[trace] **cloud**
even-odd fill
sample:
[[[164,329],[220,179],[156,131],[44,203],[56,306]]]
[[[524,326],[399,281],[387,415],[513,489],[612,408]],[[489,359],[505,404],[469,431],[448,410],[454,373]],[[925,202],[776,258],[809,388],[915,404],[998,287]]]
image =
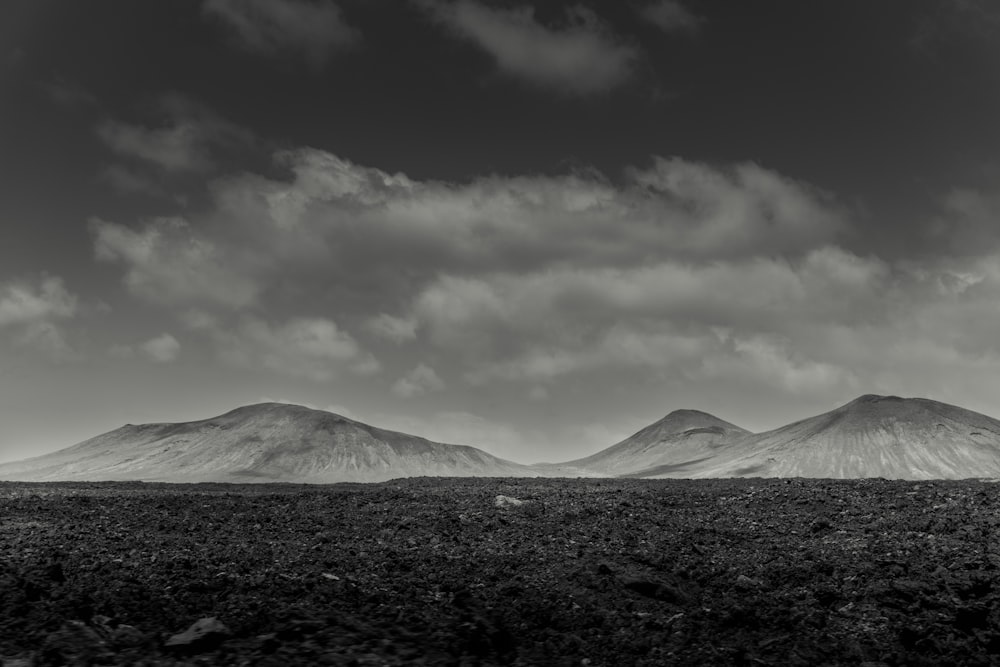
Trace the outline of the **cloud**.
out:
[[[151,360],[158,363],[168,363],[174,361],[178,357],[181,348],[180,344],[173,336],[168,333],[164,333],[138,345],[138,349]]]
[[[493,58],[501,72],[535,86],[571,95],[591,95],[605,92],[621,85],[631,77],[634,63],[638,56],[638,50],[613,34],[610,28],[592,11],[581,6],[574,6],[567,11],[565,24],[555,27],[545,26],[536,19],[532,6],[522,6],[509,9],[492,8],[473,0],[459,0],[455,2],[423,2],[435,18],[459,36],[474,43]]]
[[[694,33],[699,31],[705,19],[694,14],[678,0],[656,0],[637,9],[643,18],[668,33]]]
[[[111,185],[113,189],[120,193],[127,194],[143,194],[158,197],[166,196],[166,191],[151,178],[142,172],[117,164],[109,166],[100,172],[99,176],[101,180]]]
[[[772,386],[790,394],[817,393],[840,388],[863,389],[852,370],[835,364],[806,358],[794,349],[788,340],[765,334],[758,334],[745,337],[733,336],[730,332],[718,331],[717,334],[730,353],[708,356],[703,361],[698,373],[707,378],[728,381],[744,380],[749,387],[764,385]]]
[[[445,383],[432,368],[421,362],[409,373],[398,380],[392,387],[393,393],[405,399],[429,392],[442,391],[445,387]]]
[[[222,23],[235,32],[241,46],[250,51],[266,55],[285,54],[296,54],[315,67],[322,67],[335,52],[356,45],[361,39],[359,32],[343,20],[339,7],[330,1],[311,2],[307,0],[206,0],[202,8],[203,14]]]
[[[258,287],[252,277],[234,265],[238,258],[197,233],[188,222],[180,218],[158,218],[148,222],[137,231],[123,225],[92,218],[89,227],[94,238],[96,255],[99,260],[122,263],[126,266],[125,285],[131,293],[151,301],[161,303],[206,303],[238,309],[256,301]]]
[[[879,261],[856,256],[834,245],[848,227],[847,213],[829,194],[751,163],[717,166],[671,158],[655,158],[649,167],[627,169],[617,183],[592,170],[553,176],[481,176],[462,183],[423,181],[356,164],[321,150],[306,149],[277,153],[276,162],[291,172],[285,180],[245,174],[215,180],[210,189],[215,209],[196,215],[194,222],[176,218],[150,220],[134,228],[99,220],[91,221],[98,258],[123,265],[128,291],[142,299],[198,313],[201,327],[220,327],[214,312],[279,309],[291,317],[315,309],[317,294],[338,313],[337,321],[365,335],[408,344],[417,353],[431,344],[465,367],[448,371],[477,384],[523,377],[546,382],[578,372],[615,368],[666,368],[661,359],[697,358],[709,326],[753,327],[768,334],[766,323],[792,309],[850,319],[868,312],[888,269]]]
[[[62,280],[54,276],[42,276],[37,281],[17,280],[0,285],[0,330],[8,329],[13,331],[14,341],[20,345],[37,349],[53,359],[74,359],[78,355],[66,340],[65,333],[57,322],[73,318],[78,312],[78,298],[66,289]]]
[[[953,188],[940,199],[940,212],[934,219],[927,235],[939,253],[943,249],[962,255],[979,255],[992,252],[1000,245],[1000,234],[996,222],[1000,217],[1000,192],[993,192],[969,188]]]
[[[256,317],[244,317],[234,329],[213,328],[208,330],[222,359],[231,365],[253,369],[263,369],[286,375],[308,379],[317,382],[328,382],[345,372],[360,376],[373,375],[381,369],[376,359],[362,348],[350,334],[340,329],[334,321],[324,318],[295,318],[276,326]]]
[[[160,122],[156,128],[127,123],[107,118],[97,126],[97,135],[112,152],[131,161],[166,173],[209,172],[217,167],[212,153],[220,149],[249,144],[254,140],[247,131],[224,119],[209,109],[181,95],[169,94],[160,97],[155,106]]]
[[[78,83],[70,81],[58,75],[49,80],[39,82],[38,86],[52,102],[65,107],[93,107],[98,105],[98,101],[95,95]]]
[[[396,343],[400,343],[415,339],[417,322],[412,319],[397,317],[385,313],[381,313],[367,321],[367,325],[369,330],[376,335]]]
[[[511,177],[483,176],[462,184],[417,180],[355,164],[323,151],[308,149],[279,153],[275,159],[294,174],[291,183],[247,175],[218,182],[213,189],[222,214],[273,235],[288,249],[293,238],[311,252],[326,248],[337,265],[355,275],[358,267],[389,267],[403,263],[412,271],[436,272],[457,267],[473,271],[512,267],[527,269],[556,262],[572,262],[578,265],[634,264],[665,255],[715,257],[798,252],[832,240],[845,230],[845,213],[827,193],[749,162],[724,168],[673,158],[655,158],[651,167],[628,169],[618,186],[596,171],[554,176]]]
[[[74,316],[77,309],[77,298],[68,291],[60,278],[52,276],[43,276],[34,284],[30,281],[12,281],[0,286],[0,327],[29,324],[44,321],[64,319]]]
[[[442,276],[428,285],[413,301],[412,312],[430,344],[462,360],[466,378],[474,384],[503,381],[550,382],[574,374],[627,369],[642,372],[674,372],[690,378],[719,376],[719,367],[741,373],[765,369],[764,359],[783,360],[786,377],[762,375],[760,379],[787,387],[810,385],[806,376],[821,369],[832,378],[841,363],[816,361],[823,353],[822,348],[802,350],[785,359],[783,341],[817,333],[824,325],[863,325],[884,316],[884,295],[894,289],[892,269],[876,258],[862,258],[835,247],[821,247],[796,260],[758,257],[726,261],[696,262],[665,261],[649,266],[626,268],[562,268],[526,273],[500,272],[480,277]]]
[[[537,385],[531,388],[528,393],[528,398],[533,401],[544,401],[550,399],[550,391],[543,386]]]
[[[141,355],[150,361],[163,364],[176,360],[181,350],[181,345],[170,333],[164,333],[151,339],[135,345],[116,344],[111,346],[108,351],[110,356],[121,359],[134,359],[137,355]]]

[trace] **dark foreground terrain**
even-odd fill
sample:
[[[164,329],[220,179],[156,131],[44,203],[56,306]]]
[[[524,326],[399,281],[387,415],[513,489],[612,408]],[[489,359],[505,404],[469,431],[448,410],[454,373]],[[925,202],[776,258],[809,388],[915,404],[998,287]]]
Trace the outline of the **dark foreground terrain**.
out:
[[[120,484],[0,484],[0,661],[4,665],[280,665],[513,664],[530,665],[733,664],[761,665],[878,664],[1000,664],[1000,488],[992,483],[788,480],[417,480],[325,487]],[[529,501],[522,506],[496,507],[498,493]]]

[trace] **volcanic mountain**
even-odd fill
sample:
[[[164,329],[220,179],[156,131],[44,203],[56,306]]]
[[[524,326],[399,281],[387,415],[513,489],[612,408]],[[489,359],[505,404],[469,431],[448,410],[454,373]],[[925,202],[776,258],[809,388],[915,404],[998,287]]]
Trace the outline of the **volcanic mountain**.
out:
[[[832,478],[948,479],[1000,477],[1000,421],[973,411],[927,399],[866,395],[832,411],[767,432],[745,436],[718,456],[699,463],[697,469],[684,471],[674,477],[793,477]]]
[[[194,422],[127,425],[51,454],[0,466],[1,480],[38,481],[73,480],[132,480],[186,482],[216,481],[231,482],[286,482],[327,483],[349,481],[371,482],[410,476],[536,476],[542,474],[526,466],[503,460],[473,447],[437,443],[418,437],[375,427],[327,412],[290,404],[264,403],[239,408],[214,418]]]
[[[647,477],[669,476],[674,477],[687,477],[700,466],[719,456],[735,442],[750,432],[705,412],[683,409],[674,411],[622,441],[590,456],[561,464],[561,467],[577,469],[602,476]]]

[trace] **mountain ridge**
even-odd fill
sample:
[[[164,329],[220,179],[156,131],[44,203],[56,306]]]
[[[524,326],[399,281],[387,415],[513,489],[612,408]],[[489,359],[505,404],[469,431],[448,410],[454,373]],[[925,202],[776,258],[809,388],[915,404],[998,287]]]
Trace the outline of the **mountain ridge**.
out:
[[[261,403],[239,407],[215,417],[188,422],[128,424],[53,453],[0,465],[0,479],[31,481],[112,481],[116,480],[333,483],[343,481],[369,482],[412,476],[717,478],[722,477],[783,477],[932,479],[1000,478],[1000,419],[930,399],[866,394],[829,411],[756,434],[695,408],[675,410],[621,441],[591,455],[561,463],[526,465],[500,458],[472,446],[438,443],[421,437],[377,427],[338,414],[286,403]]]

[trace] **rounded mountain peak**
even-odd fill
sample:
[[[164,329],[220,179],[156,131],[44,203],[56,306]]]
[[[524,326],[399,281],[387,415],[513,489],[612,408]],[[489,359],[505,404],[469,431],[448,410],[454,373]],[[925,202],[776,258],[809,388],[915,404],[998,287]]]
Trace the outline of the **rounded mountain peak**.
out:
[[[647,429],[654,429],[662,433],[670,432],[679,433],[695,429],[701,429],[706,428],[739,431],[746,431],[709,413],[692,409],[679,409],[671,412],[655,423],[650,425]]]

